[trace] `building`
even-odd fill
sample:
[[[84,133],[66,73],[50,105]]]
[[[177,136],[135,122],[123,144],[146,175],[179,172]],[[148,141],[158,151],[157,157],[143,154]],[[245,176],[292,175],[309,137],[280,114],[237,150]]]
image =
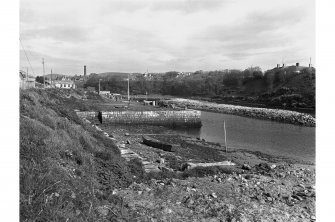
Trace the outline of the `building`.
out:
[[[35,88],[36,82],[34,77],[27,75],[27,73],[23,71],[19,71],[20,83],[20,89],[24,89]]]
[[[111,94],[110,91],[99,91],[99,95],[104,96],[108,98],[112,95]]]
[[[110,97],[112,100],[117,101],[121,101],[122,99],[122,98],[121,94],[113,93],[112,93]]]
[[[56,88],[63,88],[67,89],[74,88],[72,89],[76,88],[74,81],[66,79],[61,79],[63,80],[56,80],[52,81],[52,85]]]

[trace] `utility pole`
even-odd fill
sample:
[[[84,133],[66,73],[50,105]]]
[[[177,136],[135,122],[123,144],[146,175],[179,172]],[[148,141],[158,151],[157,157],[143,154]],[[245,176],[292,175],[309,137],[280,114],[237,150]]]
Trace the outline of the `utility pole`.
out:
[[[100,83],[101,79],[99,79],[99,90],[98,88],[99,91],[98,92],[100,96]]]
[[[228,149],[227,146],[226,135],[226,131],[225,122],[224,120],[224,136],[225,144],[225,148],[226,154]]]
[[[42,58],[43,70],[43,78],[44,90],[45,88],[45,69],[44,62],[44,58]]]
[[[129,90],[130,91],[129,87],[130,83],[129,85],[130,77],[129,72],[128,74],[128,103],[130,103],[130,94]]]
[[[51,71],[51,75],[50,84],[51,88],[53,88],[52,85],[52,68]]]

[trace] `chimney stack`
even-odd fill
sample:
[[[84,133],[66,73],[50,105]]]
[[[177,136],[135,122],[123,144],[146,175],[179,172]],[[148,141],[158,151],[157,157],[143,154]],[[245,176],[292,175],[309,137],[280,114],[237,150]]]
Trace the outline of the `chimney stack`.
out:
[[[283,69],[285,66],[284,62],[282,65]]]
[[[280,64],[277,64],[277,68],[280,68]]]
[[[84,65],[84,77],[86,77],[86,65]]]
[[[296,63],[297,68],[299,65],[299,63]]]

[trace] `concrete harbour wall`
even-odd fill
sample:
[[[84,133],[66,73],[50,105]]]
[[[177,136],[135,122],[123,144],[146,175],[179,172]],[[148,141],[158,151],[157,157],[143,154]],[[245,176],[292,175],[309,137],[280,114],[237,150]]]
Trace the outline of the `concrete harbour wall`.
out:
[[[91,120],[99,118],[98,117],[98,112],[90,111],[77,111],[76,113],[78,117],[88,119],[86,120]]]
[[[201,120],[200,118],[201,112],[196,110],[186,110],[178,111],[170,110],[168,111],[119,111],[103,112],[99,112],[98,117],[102,124],[141,124],[156,125],[160,125],[176,127],[201,127]]]

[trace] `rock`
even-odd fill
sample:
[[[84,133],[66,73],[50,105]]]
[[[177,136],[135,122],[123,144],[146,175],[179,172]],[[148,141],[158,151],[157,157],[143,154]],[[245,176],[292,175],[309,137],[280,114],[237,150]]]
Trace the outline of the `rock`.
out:
[[[243,164],[242,169],[247,170],[251,170],[251,169],[250,165],[246,164]]]
[[[304,189],[305,189],[305,186],[303,184],[299,184],[298,186]]]
[[[211,195],[213,198],[217,198],[217,195],[213,192]]]
[[[247,180],[252,179],[253,176],[249,174],[248,173],[245,177],[245,179],[249,179]]]
[[[180,170],[183,171],[184,171],[188,169],[191,165],[187,163],[183,163],[182,165],[181,163]]]
[[[125,136],[129,136],[129,133],[125,133]]]
[[[270,166],[271,169],[275,169],[276,167],[276,165],[274,164]]]
[[[272,202],[273,199],[271,197],[267,197],[267,200],[271,202]]]
[[[103,216],[107,216],[109,212],[108,208],[107,208],[103,206],[102,207],[98,207],[97,210],[98,213]]]
[[[76,216],[78,216],[81,212],[81,211],[77,209],[76,212]]]
[[[200,137],[196,137],[197,140],[201,140],[201,138]]]
[[[190,198],[187,200],[187,206],[189,207],[193,205],[194,204],[194,200]]]
[[[316,220],[316,217],[312,215],[310,218],[312,220]]]
[[[129,140],[126,141],[127,144],[131,144],[131,141]]]

